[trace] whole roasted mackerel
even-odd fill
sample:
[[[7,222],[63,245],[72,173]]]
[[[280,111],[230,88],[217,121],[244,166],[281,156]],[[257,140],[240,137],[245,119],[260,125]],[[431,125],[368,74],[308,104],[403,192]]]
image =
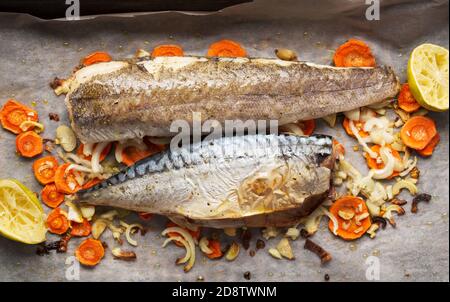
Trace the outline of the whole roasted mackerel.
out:
[[[184,120],[192,124],[193,112],[200,113],[202,120],[216,120],[223,125],[225,120],[277,120],[280,125],[292,122],[317,118],[334,113],[346,111],[392,98],[399,92],[399,82],[391,68],[387,67],[363,68],[339,68],[299,62],[290,62],[273,59],[222,58],[181,57],[159,57],[141,61],[116,61],[91,65],[78,70],[65,84],[67,89],[66,103],[72,127],[83,143],[120,140],[146,136],[174,136],[170,131],[170,124],[176,120]]]
[[[167,150],[140,161],[120,173],[89,189],[76,193],[75,202],[116,207],[142,212],[161,214],[183,226],[206,226],[215,228],[242,227],[290,226],[309,214],[329,196],[331,188],[331,178],[334,161],[332,138],[328,136],[314,136],[306,137],[291,135],[258,135],[226,137],[199,142],[178,150]]]

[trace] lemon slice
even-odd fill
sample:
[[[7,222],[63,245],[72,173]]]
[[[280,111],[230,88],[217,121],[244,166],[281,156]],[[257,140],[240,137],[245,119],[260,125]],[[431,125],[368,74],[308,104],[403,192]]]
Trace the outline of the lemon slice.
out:
[[[447,49],[433,44],[422,44],[414,49],[409,59],[407,72],[408,82],[411,91],[416,100],[425,108],[434,111],[445,111],[449,109],[449,53]]]
[[[18,181],[13,179],[0,179],[0,234],[9,239],[29,244],[36,244],[45,241],[46,229],[44,219],[45,215],[41,205],[35,194]]]

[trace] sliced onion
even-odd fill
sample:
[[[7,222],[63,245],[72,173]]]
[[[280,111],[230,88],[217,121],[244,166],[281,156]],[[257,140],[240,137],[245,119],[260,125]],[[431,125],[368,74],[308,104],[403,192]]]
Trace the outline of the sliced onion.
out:
[[[39,166],[38,170],[38,174],[42,173],[44,170],[53,168],[54,166],[53,162],[51,161],[46,161],[41,165]]]
[[[322,208],[323,213],[329,217],[329,218],[333,223],[333,229],[332,231],[334,235],[337,235],[337,231],[339,226],[337,218],[326,209],[322,207],[321,210]]]
[[[195,246],[194,241],[191,234],[185,230],[179,227],[170,227],[163,230],[162,235],[164,236],[169,233],[177,233],[181,235],[187,242],[190,250],[190,255],[188,264],[184,267],[184,271],[186,272],[190,270],[193,266],[195,262]]]
[[[75,172],[74,174],[76,182],[79,183],[77,184],[81,186],[83,185],[85,181],[84,180],[84,175],[78,172]]]
[[[351,121],[359,121],[360,119],[360,108],[357,108],[352,110],[344,112],[344,115]]]
[[[94,143],[87,143],[83,145],[83,154],[84,156],[88,156],[92,155],[94,146]]]
[[[173,236],[175,237],[170,237],[165,240],[162,246],[163,248],[167,246],[167,244],[171,242],[172,241],[176,241],[180,243],[185,247],[186,251],[186,253],[184,257],[177,260],[177,264],[179,264],[186,263],[191,257],[191,250],[189,246],[189,243],[180,236]]]
[[[290,123],[282,126],[281,125],[280,132],[285,133],[293,134],[301,136],[305,135],[304,134],[304,133],[300,126],[298,124],[294,123]]]
[[[373,117],[369,119],[364,123],[363,131],[369,132],[374,128],[383,129],[387,127],[389,125],[387,124],[385,119],[374,117]]]
[[[373,173],[373,178],[376,179],[385,179],[391,175],[392,175],[393,171],[394,171],[395,159],[393,155],[392,154],[390,149],[386,147],[382,147],[380,150],[380,155],[383,160],[385,166],[381,169],[372,169]]]
[[[66,153],[66,155],[65,155],[67,159],[71,159],[73,161],[78,164],[80,164],[88,168],[91,168],[91,162],[88,160],[80,158],[78,155],[71,153]]]
[[[125,235],[126,238],[128,243],[131,245],[136,246],[138,245],[136,240],[132,239],[131,236],[131,231],[136,228],[142,230],[143,230],[143,226],[139,224],[131,224],[126,226]]]
[[[213,252],[209,247],[209,242],[207,238],[206,237],[202,237],[199,242],[199,247],[202,252],[206,254],[211,254]]]
[[[414,157],[414,160],[409,160],[407,165],[405,166],[409,168],[407,168],[400,173],[399,176],[403,177],[407,175],[416,167],[417,163],[417,157]]]
[[[91,160],[92,172],[97,173],[103,172],[102,171],[103,169],[101,165],[100,164],[100,158],[101,154],[106,147],[108,146],[109,142],[102,142],[97,144],[93,151]]]
[[[92,173],[92,170],[88,168],[81,165],[75,164],[70,164],[67,168],[66,167],[65,174],[69,173],[69,171],[73,170],[88,173]]]
[[[32,121],[23,121],[19,126],[19,128],[23,131],[27,131],[30,127],[34,127],[38,129],[35,129],[35,132],[40,133],[44,131],[44,129],[45,129],[43,124],[38,122]]]
[[[377,116],[376,112],[371,109],[366,107],[362,107],[361,110],[360,117],[360,121],[365,122],[367,122],[369,119]]]
[[[148,147],[141,139],[140,143],[135,140],[129,140],[127,141],[118,143],[115,149],[115,156],[116,160],[118,163],[122,163],[123,160],[122,157],[123,150],[129,147],[135,147],[140,150],[146,150],[149,148]]]
[[[350,120],[349,123],[350,128],[353,133],[362,147],[363,147],[364,151],[368,153],[372,158],[377,158],[378,156],[378,154],[370,149],[366,143],[361,137],[358,130],[355,126],[352,120]]]

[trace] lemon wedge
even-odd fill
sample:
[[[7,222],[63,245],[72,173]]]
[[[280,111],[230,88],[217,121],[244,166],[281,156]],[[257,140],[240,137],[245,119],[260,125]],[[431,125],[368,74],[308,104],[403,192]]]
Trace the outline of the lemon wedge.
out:
[[[0,179],[0,234],[9,239],[29,244],[36,244],[45,241],[46,238],[45,215],[40,202],[35,195],[35,194],[18,181],[13,179]]]
[[[436,45],[427,43],[416,47],[412,52],[408,64],[407,74],[408,82],[411,91],[416,100],[425,108],[434,111],[445,111],[449,109],[449,53],[447,49]]]

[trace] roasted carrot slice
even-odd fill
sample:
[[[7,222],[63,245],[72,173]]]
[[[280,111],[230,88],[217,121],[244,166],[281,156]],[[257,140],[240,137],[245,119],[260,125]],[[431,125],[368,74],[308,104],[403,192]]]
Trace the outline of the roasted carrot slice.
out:
[[[165,45],[160,45],[154,48],[151,55],[152,58],[156,57],[165,56],[183,56],[184,52],[181,46],[177,45],[172,45],[169,44]]]
[[[219,41],[214,43],[210,45],[207,54],[208,57],[246,57],[247,55],[245,49],[238,43],[234,41],[230,40],[221,40]]]
[[[72,171],[66,171],[70,164],[71,163],[66,163],[64,164],[59,166],[55,174],[55,184],[57,188],[58,192],[60,192],[66,194],[73,194],[77,192],[77,191],[81,189],[81,187],[76,180],[75,176]]]
[[[201,233],[201,229],[199,228],[195,231],[182,227],[176,224],[171,221],[169,221],[166,227],[179,227],[183,229],[184,229],[191,234],[194,240],[199,240]],[[177,233],[168,233],[168,236],[171,237],[179,237],[179,234]],[[175,240],[173,241],[177,246],[182,247],[183,247],[183,244],[180,243]]]
[[[420,150],[416,150],[419,155],[426,157],[431,156],[435,148],[440,141],[440,137],[439,133],[436,133],[436,134],[430,142],[424,149]]]
[[[98,63],[105,62],[109,62],[112,60],[111,56],[107,53],[98,51],[99,52],[95,52],[88,55],[82,59],[82,65],[87,66]]]
[[[153,216],[153,214],[151,213],[142,212],[138,212],[139,219],[140,217],[143,220],[148,220],[152,218]]]
[[[359,238],[368,230],[371,225],[371,219],[365,202],[360,198],[352,196],[344,196],[335,201],[330,208],[330,213],[338,220],[337,235],[346,240],[353,240]],[[334,223],[330,218],[329,224],[329,228],[333,233],[334,227]]]
[[[46,221],[46,225],[50,232],[55,234],[59,234],[60,235],[66,233],[70,226],[70,223],[68,219],[68,214],[60,208],[56,208],[50,212],[48,216]]]
[[[367,164],[371,169],[383,169],[384,167],[384,163],[382,162],[378,163],[376,159],[371,157],[369,154],[365,153],[364,157],[365,156]],[[401,161],[401,157],[399,153],[389,145],[386,145],[386,147],[389,147],[393,156],[397,159]],[[370,149],[378,154],[380,154],[381,145],[373,145]],[[391,179],[399,175],[399,171],[394,171],[391,176],[390,176],[386,179]]]
[[[80,144],[78,148],[77,149],[77,155],[82,158],[90,161],[92,159],[92,155],[87,155],[89,156],[84,155],[83,150],[84,152],[84,144]],[[109,143],[103,150],[100,155],[100,159],[99,157],[100,162],[104,160],[108,155],[110,152],[112,147],[112,143]],[[93,147],[93,151],[97,145],[98,144],[94,144]]]
[[[223,254],[221,250],[221,245],[219,241],[217,240],[209,240],[208,244],[208,248],[213,252],[205,255],[210,259],[215,259],[220,258],[224,255]]]
[[[316,120],[310,120],[300,121],[297,123],[302,130],[304,135],[309,136],[314,132],[316,126],[315,121]]]
[[[56,185],[53,183],[45,185],[45,186],[41,192],[41,197],[42,201],[49,207],[52,208],[57,208],[64,200],[64,194],[61,193],[57,191]]]
[[[335,139],[333,139],[333,143],[334,149],[337,155],[345,155],[345,148],[340,142]]]
[[[99,240],[91,239],[93,238],[88,238],[82,242],[76,250],[75,255],[79,262],[84,265],[89,266],[94,266],[98,264],[104,256],[104,248],[102,244]]]
[[[102,179],[96,178],[92,178],[94,179],[91,179],[85,183],[83,184],[82,189],[84,189],[85,190],[90,188],[96,185],[97,184],[102,182]]]
[[[403,84],[398,98],[398,106],[405,111],[409,113],[417,111],[421,106],[420,105],[415,99],[410,90],[409,85],[409,84],[405,83],[407,84]]]
[[[400,132],[401,138],[404,144],[409,147],[413,149],[420,150],[424,149],[431,141],[436,134],[437,130],[435,124],[433,120],[427,117],[421,116],[416,116],[411,118],[405,123]]]
[[[85,220],[84,218],[82,223],[72,222],[72,228],[70,233],[72,236],[79,237],[85,237],[90,235],[91,233],[91,226],[90,222],[86,219]]]
[[[0,120],[3,128],[17,134],[24,132],[20,127],[21,124],[26,121],[38,122],[38,115],[36,111],[22,104],[15,100],[9,99],[3,106],[0,112]],[[32,127],[30,127],[26,130],[32,130]]]
[[[161,147],[157,145],[151,144],[147,144],[147,149],[145,150],[141,150],[136,147],[132,146],[130,146],[124,149],[122,153],[122,161],[125,165],[130,166],[142,159],[152,155],[161,151]]]
[[[16,149],[19,154],[24,157],[30,158],[38,155],[43,152],[43,141],[41,137],[37,133],[33,131],[28,131],[19,134],[16,138]]]
[[[334,62],[335,66],[340,67],[374,67],[376,63],[374,58],[368,45],[362,41],[355,39],[350,39],[345,43],[338,47],[334,55]]]
[[[57,159],[53,156],[46,156],[41,158],[34,161],[33,166],[33,171],[36,178],[39,182],[40,183],[44,185],[54,182],[55,174],[58,167],[58,163]]]
[[[365,137],[369,136],[369,133],[368,133],[363,130],[364,124],[364,122],[360,121],[353,121],[354,125],[359,131],[360,132],[358,132],[361,137]],[[355,137],[355,136],[351,129],[349,123],[350,121],[346,116],[343,121],[343,127],[346,132],[349,136]]]

